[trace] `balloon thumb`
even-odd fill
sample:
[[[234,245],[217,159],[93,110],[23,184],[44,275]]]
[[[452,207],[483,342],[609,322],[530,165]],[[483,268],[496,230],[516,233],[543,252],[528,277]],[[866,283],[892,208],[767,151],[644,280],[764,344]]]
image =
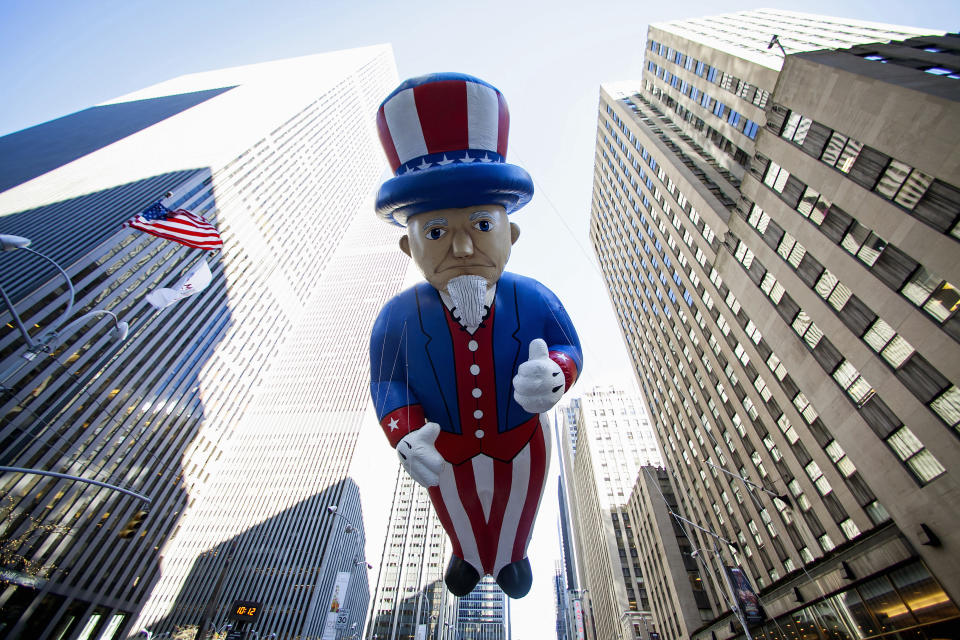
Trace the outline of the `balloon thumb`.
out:
[[[427,422],[420,430],[424,435],[426,440],[432,443],[436,440],[439,434],[440,430],[440,425],[435,422]]]
[[[537,338],[531,341],[529,348],[529,361],[549,358],[549,352],[545,340]]]

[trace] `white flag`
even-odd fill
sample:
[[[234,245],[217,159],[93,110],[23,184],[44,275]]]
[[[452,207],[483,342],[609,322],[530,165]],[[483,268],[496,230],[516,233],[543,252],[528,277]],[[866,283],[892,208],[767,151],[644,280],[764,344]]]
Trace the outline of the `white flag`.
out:
[[[212,274],[205,259],[201,259],[171,288],[159,288],[147,294],[146,299],[153,306],[159,310],[163,309],[182,299],[201,291],[209,285],[212,279]]]

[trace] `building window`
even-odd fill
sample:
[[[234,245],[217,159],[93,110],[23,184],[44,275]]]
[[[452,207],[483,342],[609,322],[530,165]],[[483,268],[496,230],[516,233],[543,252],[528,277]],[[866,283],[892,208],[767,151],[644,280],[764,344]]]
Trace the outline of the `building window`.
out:
[[[824,476],[820,468],[815,461],[811,461],[806,465],[805,470],[821,495],[826,496],[832,492],[832,487]]]
[[[840,527],[845,536],[848,540],[852,540],[860,535],[861,533],[859,529],[853,521],[852,519],[848,518],[840,523]]]
[[[887,438],[886,442],[900,460],[904,462],[922,484],[925,484],[945,473],[945,469],[937,460],[923,445],[908,427],[903,426]]]

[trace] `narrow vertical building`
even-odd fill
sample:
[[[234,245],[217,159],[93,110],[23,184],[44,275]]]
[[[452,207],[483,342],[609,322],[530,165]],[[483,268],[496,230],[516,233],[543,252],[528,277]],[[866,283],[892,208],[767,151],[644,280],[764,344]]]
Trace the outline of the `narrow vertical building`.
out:
[[[364,568],[357,561],[363,538],[361,501],[348,472],[367,399],[367,334],[378,307],[401,287],[407,258],[397,255],[394,237],[371,216],[371,197],[384,167],[370,115],[397,79],[390,46],[378,46],[183,76],[0,139],[0,233],[28,238],[32,247],[64,269],[62,274],[41,257],[22,250],[3,253],[0,283],[26,330],[0,334],[0,447],[4,466],[26,470],[0,476],[2,575],[0,586],[0,637],[115,640],[146,630],[156,634],[229,624],[233,601],[255,602],[253,630],[285,637],[321,635],[331,608],[350,608],[350,622],[362,627],[370,593]],[[171,209],[187,208],[215,223],[223,239],[222,251],[202,252],[121,226],[158,199]],[[199,261],[207,261],[212,277],[209,286],[161,311],[148,304],[146,293],[172,284]],[[116,321],[130,329],[123,343],[112,340]]]
[[[958,481],[951,471],[960,466],[957,419],[960,348],[955,329],[960,191],[956,38],[938,32],[768,9],[650,26],[643,80],[634,85],[605,85],[601,90],[591,235],[656,431],[714,619],[691,632],[693,639],[744,637],[743,622],[757,634],[839,633],[841,637],[877,637],[916,627],[933,637],[950,636],[960,614],[957,557]]]
[[[567,593],[567,586],[563,569],[561,563],[558,562],[555,569],[554,580],[556,627],[557,640],[570,640],[570,634],[568,622],[571,619],[569,599]]]
[[[576,541],[579,589],[574,590],[574,598],[586,612],[592,638],[646,638],[644,618],[650,615],[647,588],[632,530],[633,523],[626,506],[642,466],[660,465],[660,455],[641,399],[616,388],[597,388],[577,397],[574,411],[560,410],[565,435],[574,430],[576,434],[576,448],[569,467],[565,466],[576,515],[572,523],[573,535]],[[575,424],[566,424],[569,419],[576,420]]]
[[[396,470],[396,483],[367,633],[365,637],[392,640],[423,637],[431,640],[452,637],[449,627],[457,622],[456,599],[447,589],[443,581],[446,559],[449,554],[449,541],[431,504],[428,492],[398,466]]]
[[[646,631],[658,633],[661,640],[682,640],[691,636],[691,632],[714,618],[694,550],[686,533],[685,523],[678,513],[679,509],[668,471],[661,467],[646,466],[642,469],[628,503],[627,510],[634,525],[632,529],[636,542],[642,572],[647,581],[651,615]]]

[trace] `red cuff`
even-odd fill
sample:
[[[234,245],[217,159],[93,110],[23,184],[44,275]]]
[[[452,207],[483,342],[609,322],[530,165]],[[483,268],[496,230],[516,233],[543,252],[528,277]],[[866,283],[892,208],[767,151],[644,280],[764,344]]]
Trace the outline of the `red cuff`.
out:
[[[575,383],[578,373],[576,364],[565,352],[552,350],[548,352],[550,359],[560,366],[565,378],[565,393]]]
[[[399,408],[389,413],[381,419],[380,423],[392,447],[396,448],[399,441],[409,433],[422,427],[426,422],[423,410],[421,405],[417,404]]]

